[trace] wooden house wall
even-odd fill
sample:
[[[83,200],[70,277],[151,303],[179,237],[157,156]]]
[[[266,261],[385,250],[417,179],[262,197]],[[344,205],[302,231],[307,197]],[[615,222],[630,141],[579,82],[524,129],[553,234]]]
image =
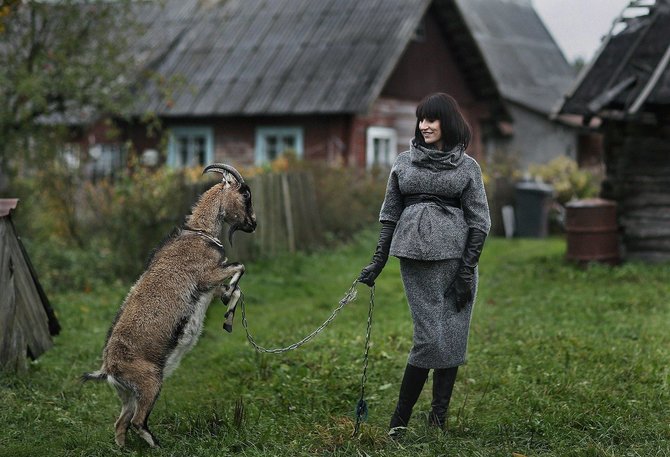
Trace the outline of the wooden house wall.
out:
[[[459,68],[459,63],[454,57],[434,15],[429,14],[423,17],[424,33],[423,38],[415,38],[411,40],[393,72],[387,81],[380,96],[385,97],[417,101],[430,93],[437,92],[446,92],[455,97],[464,108],[477,103],[477,99],[470,89],[466,80]]]
[[[450,48],[434,14],[427,14],[423,19],[424,36],[411,41],[386,84],[381,94],[381,99],[393,99],[410,102],[414,108],[428,94],[436,92],[446,92],[456,99],[472,129],[473,137],[468,153],[478,159],[483,158],[483,124],[492,116],[488,104],[482,101],[476,96],[468,85],[467,78]],[[407,147],[407,143],[399,141],[399,148],[404,151]],[[402,108],[397,114],[400,118],[407,113]],[[414,135],[414,117],[409,135]],[[398,131],[399,137],[407,133]]]
[[[670,109],[657,117],[658,124],[647,124],[609,120],[603,124],[606,173],[602,194],[604,198],[615,200],[618,204],[618,219],[622,234],[624,257],[628,259],[636,259],[648,261],[670,261]]]

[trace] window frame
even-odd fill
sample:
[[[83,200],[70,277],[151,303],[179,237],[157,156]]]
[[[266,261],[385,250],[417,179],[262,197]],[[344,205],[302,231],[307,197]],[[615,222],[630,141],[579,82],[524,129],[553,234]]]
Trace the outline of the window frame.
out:
[[[205,163],[201,165],[207,165],[213,163],[214,153],[214,135],[213,128],[208,126],[177,126],[170,128],[168,147],[167,165],[172,168],[186,168],[189,164],[179,164],[178,161],[177,149],[178,145],[177,138],[185,136],[190,138],[198,136],[205,136]]]
[[[304,154],[304,137],[303,128],[298,126],[262,126],[256,128],[255,137],[255,149],[254,147],[255,161],[256,165],[260,165],[271,162],[270,161],[267,154],[265,139],[269,136],[288,136],[290,135],[295,137],[295,151],[298,158],[303,158]]]
[[[375,166],[391,167],[393,164],[398,154],[397,147],[397,132],[395,128],[382,126],[369,126],[366,130],[366,167],[369,169]],[[384,164],[374,162],[374,139],[380,139],[389,140],[389,162]]]
[[[106,177],[113,176],[117,173],[125,168],[128,151],[124,143],[118,142],[112,143],[96,143],[89,146],[88,149],[89,160],[93,159],[91,165],[91,172],[94,177]]]

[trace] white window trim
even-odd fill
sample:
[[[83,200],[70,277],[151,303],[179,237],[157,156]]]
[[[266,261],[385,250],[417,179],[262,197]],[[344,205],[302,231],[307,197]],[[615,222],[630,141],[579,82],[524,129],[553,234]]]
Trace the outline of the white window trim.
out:
[[[372,126],[367,128],[366,133],[366,165],[368,169],[374,166],[374,139],[386,139],[390,140],[390,153],[388,166],[391,166],[395,160],[398,154],[397,149],[397,133],[394,128],[386,127]]]
[[[205,165],[213,163],[214,153],[214,135],[212,127],[190,126],[183,126],[181,127],[174,127],[170,128],[167,163],[168,167],[176,168],[180,165],[177,164],[177,146],[176,137],[184,135],[187,136],[205,136],[206,140]]]
[[[300,127],[257,127],[255,137],[255,164],[260,165],[269,162],[265,148],[265,144],[264,137],[273,135],[280,136],[285,136],[290,135],[295,136],[296,140],[295,145],[295,151],[298,158],[303,158],[304,154],[304,148],[303,129]]]
[[[99,176],[109,176],[124,168],[125,164],[126,149],[123,143],[97,143],[89,146],[89,156],[92,160],[92,164],[93,173]]]

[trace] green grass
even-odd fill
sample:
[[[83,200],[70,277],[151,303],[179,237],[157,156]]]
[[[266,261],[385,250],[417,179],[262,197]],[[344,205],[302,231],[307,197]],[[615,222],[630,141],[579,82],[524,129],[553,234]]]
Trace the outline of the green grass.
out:
[[[408,434],[400,444],[386,439],[386,427],[394,405],[411,340],[411,321],[403,293],[397,259],[392,259],[378,281],[366,394],[371,414],[358,437],[350,438],[361,373],[367,311],[367,288],[359,285],[359,295],[320,336],[298,350],[280,355],[259,355],[246,342],[239,312],[232,335],[221,331],[224,310],[218,300],[211,305],[201,341],[165,385],[149,422],[163,447],[152,451],[131,431],[126,450],[118,450],[113,443],[113,423],[120,408],[116,396],[107,385],[78,383],[80,373],[97,368],[105,333],[128,287],[117,286],[50,296],[64,329],[52,349],[31,365],[27,374],[0,377],[0,456],[97,456],[120,455],[184,456],[299,456],[318,455],[347,456],[512,456],[670,456],[670,331],[670,265],[627,264],[617,268],[596,265],[583,270],[564,262],[564,240],[488,240],[481,263],[481,287],[473,319],[468,364],[459,370],[446,437],[424,424],[430,400],[430,384],[423,390]],[[372,253],[377,236],[369,230],[338,250],[250,263],[243,281],[250,327],[259,344],[272,347],[291,344],[318,326],[330,313]]]

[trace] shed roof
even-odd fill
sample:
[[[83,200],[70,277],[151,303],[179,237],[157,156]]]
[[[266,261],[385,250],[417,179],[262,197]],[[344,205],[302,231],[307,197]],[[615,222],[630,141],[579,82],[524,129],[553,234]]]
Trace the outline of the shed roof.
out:
[[[646,106],[670,104],[670,0],[658,0],[652,2],[647,14],[631,17],[624,11],[617,25],[624,28],[618,31],[614,28],[606,38],[595,58],[583,71],[561,107],[559,112],[590,116],[604,110],[628,114],[635,114]]]
[[[530,0],[455,0],[469,28],[481,50],[503,98],[544,114],[549,114],[560,100],[574,79],[575,73],[534,9]]]
[[[365,111],[378,96],[404,50],[431,1],[422,0],[167,0],[162,7],[150,2],[138,5],[138,15],[148,28],[136,43],[136,54],[144,65],[158,74],[176,78],[177,90],[167,96],[155,78],[149,80],[140,99],[141,111],[151,111],[163,116],[343,113]]]

